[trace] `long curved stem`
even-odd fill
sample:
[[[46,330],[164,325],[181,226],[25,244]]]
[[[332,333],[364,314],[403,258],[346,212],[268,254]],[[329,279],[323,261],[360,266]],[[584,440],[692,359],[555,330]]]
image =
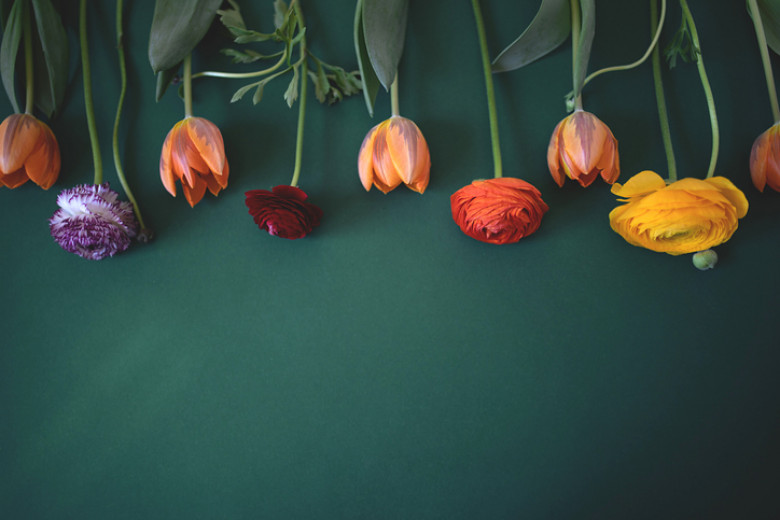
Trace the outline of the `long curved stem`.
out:
[[[113,159],[118,178],[128,199],[133,206],[134,212],[142,230],[146,229],[138,204],[127,182],[122,165],[119,151],[118,138],[119,127],[123,105],[127,89],[127,75],[124,51],[124,38],[122,18],[123,4],[123,0],[116,0],[116,18],[117,46],[121,80],[121,89],[114,123],[112,141]]]
[[[287,54],[287,48],[282,53],[280,60],[269,68],[258,71],[243,73],[234,73],[214,71],[203,71],[193,74],[191,78],[195,79],[201,77],[213,77],[229,79],[244,79],[262,76],[273,72],[287,62],[288,55]]]
[[[582,95],[580,86],[577,83],[577,63],[579,56],[579,49],[581,26],[581,17],[579,0],[570,0],[571,20],[571,24],[572,30],[571,34],[572,42],[572,73],[574,101],[574,109],[578,110],[582,110]]]
[[[102,170],[102,162],[96,126],[93,101],[92,97],[91,76],[88,47],[86,19],[86,0],[80,0],[79,23],[79,34],[81,50],[82,67],[83,75],[83,85],[86,115],[92,151],[94,168],[94,184],[101,184],[103,179]]]
[[[300,42],[301,62],[302,72],[300,76],[300,92],[299,109],[296,138],[295,161],[293,175],[290,185],[297,187],[302,166],[302,157],[306,104],[307,98],[308,70],[306,56],[307,50],[305,36]],[[299,20],[300,25],[304,26],[302,13],[299,4],[295,3],[293,7]]]
[[[686,0],[679,0],[683,11],[683,15],[689,28],[693,45],[694,45],[697,53],[697,67],[708,106],[712,135],[712,149],[709,167],[706,178],[713,177],[716,166],[719,149],[719,130],[715,104],[710,84],[704,67],[698,35],[694,21]]]
[[[34,68],[33,57],[32,34],[32,27],[29,2],[23,3],[23,18],[25,69],[26,92],[25,109],[25,114],[32,114],[34,107]]]
[[[583,87],[596,77],[604,73],[632,69],[644,63],[656,47],[661,34],[665,19],[667,2],[664,0],[661,1],[661,12],[658,23],[655,23],[656,14],[652,15],[654,20],[653,25],[655,26],[654,31],[654,36],[649,46],[643,56],[634,62],[624,65],[608,67],[595,72],[586,77],[583,83]]]
[[[676,164],[671,137],[667,108],[661,75],[660,51],[656,45],[652,53],[652,63],[654,83],[658,113],[662,137],[667,160],[668,178],[670,182],[675,182],[677,178]],[[651,31],[654,31],[656,27],[657,0],[651,0]]]
[[[750,12],[751,12],[757,38],[766,80],[771,107],[775,123],[780,122],[780,108],[772,70],[766,37],[761,16],[756,0],[748,0]]]
[[[495,98],[490,60],[487,45],[487,41],[480,7],[479,0],[472,0],[472,5],[476,22],[486,87],[491,136],[492,149],[494,164],[494,177],[498,178],[502,177],[502,162],[500,148],[497,116]]]

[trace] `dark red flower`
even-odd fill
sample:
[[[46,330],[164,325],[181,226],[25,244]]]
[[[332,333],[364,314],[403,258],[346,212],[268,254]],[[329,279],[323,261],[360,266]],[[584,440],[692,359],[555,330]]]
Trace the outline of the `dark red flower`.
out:
[[[283,238],[292,239],[302,238],[312,231],[319,224],[323,213],[320,208],[306,201],[308,197],[304,191],[296,187],[287,185],[279,185],[270,190],[250,190],[245,193],[245,202],[255,222],[261,229],[266,230],[269,234]]]

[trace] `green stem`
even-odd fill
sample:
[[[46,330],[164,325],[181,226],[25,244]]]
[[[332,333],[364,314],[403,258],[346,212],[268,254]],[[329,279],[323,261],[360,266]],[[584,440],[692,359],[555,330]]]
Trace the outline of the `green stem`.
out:
[[[396,71],[396,75],[391,85],[391,106],[392,116],[400,116],[399,103],[398,80],[398,74]]]
[[[658,113],[664,147],[666,153],[668,173],[668,178],[670,182],[675,182],[677,179],[676,163],[673,148],[669,123],[667,106],[666,104],[661,75],[661,67],[660,52],[658,46],[655,46],[652,53],[652,62],[654,83]],[[657,0],[651,0],[651,31],[655,31],[657,23]]]
[[[300,90],[299,110],[297,127],[295,157],[295,161],[293,175],[290,185],[297,188],[302,165],[302,160],[304,129],[305,116],[307,96],[308,70],[306,56],[306,41],[304,37],[300,42],[301,62],[302,72],[300,76],[301,85]],[[299,20],[300,26],[303,27],[304,23],[302,13],[299,4],[295,2],[292,3]]]
[[[26,94],[25,114],[32,114],[34,107],[34,70],[33,57],[32,34],[32,27],[29,2],[23,3],[23,20],[24,42]]]
[[[571,20],[572,34],[571,32],[572,42],[572,73],[574,100],[574,109],[582,110],[582,99],[581,86],[577,84],[577,63],[579,56],[579,49],[581,26],[581,17],[579,0],[570,0]]]
[[[192,86],[192,58],[190,53],[184,58],[183,65],[183,71],[184,75],[183,80],[184,101],[185,109],[185,118],[192,117],[193,113]]]
[[[686,0],[680,0],[684,18],[688,25],[690,31],[692,42],[695,47],[697,55],[696,63],[708,106],[712,135],[712,150],[708,172],[706,178],[713,177],[716,166],[719,149],[719,131],[714,99],[704,66],[698,35],[692,15],[688,7]]]
[[[262,76],[273,72],[283,65],[287,60],[287,49],[285,49],[279,61],[269,68],[258,71],[243,73],[234,73],[214,71],[203,71],[192,75],[193,80],[200,77],[213,77],[231,79],[244,79]]]
[[[92,151],[94,168],[94,184],[101,184],[103,179],[102,170],[102,158],[101,158],[92,97],[91,76],[87,37],[87,19],[86,0],[80,0],[79,23],[79,34],[81,50],[82,67],[83,75],[83,85],[86,115]]]
[[[494,90],[492,78],[492,74],[483,19],[480,8],[479,0],[472,0],[472,3],[479,41],[487,94],[488,107],[494,165],[494,177],[498,178],[502,177],[502,164],[499,140],[499,133]]]
[[[654,14],[653,15],[654,36],[648,48],[642,57],[632,63],[624,65],[608,67],[595,72],[586,77],[583,83],[583,87],[596,77],[602,74],[610,72],[633,69],[646,61],[656,47],[664,24],[666,12],[666,0],[662,0],[661,7],[661,12],[658,23],[654,22],[658,15]]]
[[[763,65],[770,101],[772,111],[775,123],[780,122],[780,107],[778,104],[778,99],[768,49],[766,38],[760,13],[756,0],[748,0],[750,12],[751,12],[758,42]]]
[[[126,180],[122,166],[119,150],[118,139],[119,127],[123,105],[127,89],[127,78],[126,65],[124,51],[124,41],[122,17],[123,5],[123,0],[117,0],[116,5],[117,12],[116,17],[117,45],[118,54],[121,78],[121,89],[114,124],[112,141],[113,157],[115,167],[119,180],[128,199],[133,204],[134,212],[142,230],[146,228],[137,202]]]

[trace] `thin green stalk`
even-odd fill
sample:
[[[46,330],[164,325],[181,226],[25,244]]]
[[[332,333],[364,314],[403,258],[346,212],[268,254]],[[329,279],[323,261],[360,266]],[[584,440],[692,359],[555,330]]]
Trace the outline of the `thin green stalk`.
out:
[[[295,161],[293,175],[290,185],[297,188],[300,175],[302,164],[303,141],[305,116],[307,96],[308,70],[306,56],[306,42],[305,37],[300,42],[301,62],[302,72],[300,76],[301,85],[300,90],[299,110],[297,128],[295,155]],[[304,25],[302,13],[300,7],[296,2],[292,3],[298,17],[300,25]]]
[[[400,116],[399,103],[398,80],[398,72],[396,75],[391,85],[391,111],[393,116]]]
[[[492,78],[492,74],[483,19],[479,3],[479,0],[472,0],[472,3],[479,41],[487,94],[488,107],[494,165],[494,177],[498,178],[502,177],[502,164],[499,139],[499,133],[494,90]]]
[[[660,125],[663,142],[667,160],[668,178],[671,183],[677,181],[677,171],[670,130],[667,107],[663,88],[663,84],[661,76],[661,67],[660,52],[658,46],[655,46],[652,53],[652,60],[654,84]],[[651,31],[656,31],[656,26],[657,0],[651,0]]]
[[[698,34],[695,25],[692,15],[688,7],[686,0],[679,0],[683,11],[683,15],[689,27],[692,42],[695,47],[697,54],[697,67],[704,91],[708,106],[709,113],[712,132],[712,150],[708,172],[706,178],[713,177],[716,166],[719,149],[719,132],[717,116],[715,108],[715,104],[710,85],[706,73],[702,57]]]
[[[195,79],[201,77],[213,77],[231,79],[244,79],[262,76],[273,72],[287,62],[288,54],[285,48],[279,61],[269,68],[258,71],[243,73],[234,73],[214,71],[204,71],[193,74],[191,78]]]
[[[91,82],[91,71],[89,59],[87,36],[87,19],[86,0],[80,0],[79,23],[79,35],[80,41],[83,76],[85,108],[93,158],[94,170],[94,184],[101,184],[103,179],[102,170],[102,162],[95,119]]]
[[[34,68],[33,57],[32,34],[32,27],[29,2],[23,3],[23,20],[24,42],[26,94],[25,114],[32,114],[34,107]]]
[[[134,212],[142,230],[146,229],[138,204],[128,184],[123,170],[119,151],[118,138],[119,127],[123,105],[127,89],[127,78],[126,65],[124,51],[124,41],[122,17],[123,5],[123,0],[117,0],[116,5],[116,18],[117,46],[121,78],[121,89],[114,124],[112,141],[113,157],[115,167],[119,180],[128,199],[133,204]]]
[[[751,12],[763,65],[770,101],[772,111],[775,123],[780,122],[780,107],[778,104],[778,99],[770,59],[766,37],[759,9],[756,0],[748,0],[750,12]]]
[[[184,101],[185,109],[185,118],[192,117],[193,113],[192,86],[192,58],[190,53],[184,58],[183,65],[183,71],[184,75],[183,80]]]
[[[583,82],[583,87],[596,77],[605,73],[624,70],[629,70],[638,66],[646,61],[656,47],[664,24],[666,12],[666,0],[662,0],[661,7],[661,12],[658,23],[654,22],[658,14],[652,14],[653,18],[654,36],[649,46],[643,56],[637,60],[629,64],[604,68],[589,75]]]
[[[579,44],[581,28],[581,17],[579,0],[570,0],[571,20],[572,34],[571,32],[572,42],[572,71],[574,102],[574,110],[582,110],[582,99],[581,86],[577,84],[577,73],[576,66],[579,56]]]

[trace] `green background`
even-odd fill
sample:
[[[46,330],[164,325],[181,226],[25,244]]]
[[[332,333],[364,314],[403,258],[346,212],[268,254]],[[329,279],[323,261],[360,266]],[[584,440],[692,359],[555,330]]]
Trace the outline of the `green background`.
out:
[[[780,516],[777,310],[780,195],[753,189],[747,161],[753,140],[772,123],[755,36],[743,2],[691,1],[723,131],[718,171],[744,190],[752,207],[731,240],[717,249],[721,261],[714,271],[698,272],[688,256],[673,257],[630,246],[610,229],[606,215],[617,203],[606,184],[556,186],[546,168],[546,146],[572,81],[569,44],[525,69],[494,76],[505,173],[534,183],[551,208],[537,233],[515,245],[493,246],[466,237],[451,220],[449,195],[473,179],[492,176],[488,120],[476,33],[470,2],[412,1],[400,77],[401,113],[415,120],[427,138],[433,163],[429,188],[422,196],[401,187],[387,195],[364,191],[357,177],[356,154],[367,130],[389,115],[389,95],[381,91],[373,120],[359,96],[329,108],[309,99],[301,186],[326,213],[320,227],[304,240],[287,241],[258,230],[243,204],[245,190],[289,183],[292,172],[297,111],[283,103],[284,80],[268,86],[261,104],[227,102],[243,81],[204,79],[195,81],[195,112],[220,126],[231,167],[229,188],[191,209],[182,196],[171,198],[159,181],[158,162],[163,138],[184,112],[173,89],[157,104],[146,52],[153,2],[127,2],[126,30],[131,87],[121,128],[123,164],[156,240],[97,263],[61,251],[48,234],[59,190],[93,180],[75,35],[75,6],[66,14],[73,58],[65,111],[51,123],[62,150],[62,173],[49,192],[31,185],[0,191],[2,294],[0,365],[0,517],[25,519],[98,518],[126,519],[515,518],[776,518]],[[648,63],[636,70],[599,77],[585,88],[584,105],[609,125],[620,142],[622,181],[644,168],[666,173]],[[665,76],[680,175],[703,177],[709,159],[711,131],[695,65],[684,63]],[[90,44],[105,177],[118,190],[110,153],[110,136],[119,89],[112,2],[90,2]],[[590,70],[635,60],[649,42],[649,7],[644,1],[600,0]],[[355,69],[352,39],[353,2],[303,0],[310,46],[319,57]],[[532,18],[539,2],[482,1],[492,57],[513,40]],[[194,53],[194,69],[240,70],[217,52],[230,43],[216,26]],[[272,26],[272,1],[243,2],[247,25],[268,32]],[[679,6],[673,0],[662,41],[667,43],[680,21]],[[12,112],[3,96],[0,113]]]

